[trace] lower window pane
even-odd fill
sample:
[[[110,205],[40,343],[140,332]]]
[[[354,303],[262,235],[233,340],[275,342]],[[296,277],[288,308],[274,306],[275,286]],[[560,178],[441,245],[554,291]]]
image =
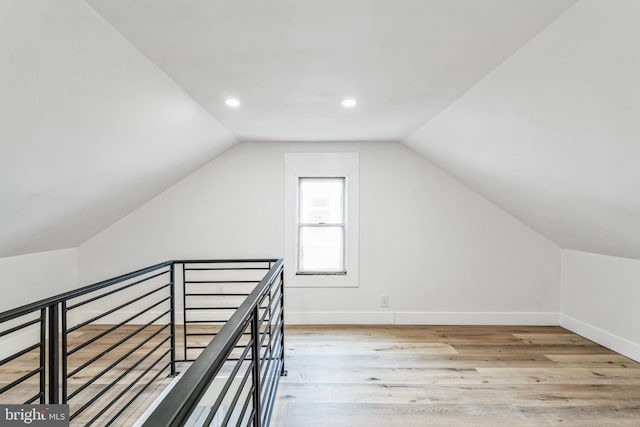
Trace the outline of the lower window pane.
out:
[[[299,272],[344,272],[344,227],[303,227],[300,228],[300,249]]]

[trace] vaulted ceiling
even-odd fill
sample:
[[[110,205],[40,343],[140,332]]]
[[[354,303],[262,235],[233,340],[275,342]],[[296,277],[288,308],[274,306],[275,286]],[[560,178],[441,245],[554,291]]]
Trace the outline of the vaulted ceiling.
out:
[[[452,102],[567,9],[575,1],[503,0],[322,0],[228,1],[195,0],[184,2],[161,0],[87,0],[101,15],[238,137],[247,140],[401,140]],[[358,108],[347,113],[340,108],[340,99],[352,95],[359,100]],[[243,103],[241,111],[229,111],[222,102],[225,96],[237,96]]]
[[[240,139],[264,141],[400,140],[562,247],[640,259],[640,145],[638,141],[640,102],[640,5],[632,0],[397,0],[325,0],[234,0],[53,0],[10,0],[0,3],[0,128],[1,204],[0,257],[77,245],[145,202]],[[348,95],[358,99],[357,109],[343,110],[338,103]],[[227,95],[241,99],[242,107],[230,111],[222,102]]]

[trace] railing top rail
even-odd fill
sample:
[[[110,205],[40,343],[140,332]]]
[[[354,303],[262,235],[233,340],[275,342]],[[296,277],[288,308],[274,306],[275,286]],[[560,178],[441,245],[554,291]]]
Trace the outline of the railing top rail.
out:
[[[163,401],[142,425],[157,427],[182,425],[200,400],[224,363],[228,355],[233,349],[235,344],[242,334],[252,311],[283,269],[284,259],[264,260],[275,262],[273,266],[235,312],[205,349],[184,374],[163,400]]]
[[[220,259],[210,260],[202,259],[180,260],[175,260],[174,263],[188,264],[199,263],[215,264],[218,263],[247,263],[270,262],[275,262],[279,259],[265,259],[258,258],[254,259]]]
[[[209,260],[203,259],[167,261],[118,276],[50,297],[31,303],[0,313],[0,322],[4,322],[30,313],[60,302],[81,296],[94,291],[99,290],[120,282],[125,281],[176,263],[188,264],[197,263],[240,263],[263,262],[275,262],[277,259],[264,259],[257,258],[253,259],[241,259]]]
[[[37,301],[0,313],[0,322],[7,321],[60,302],[86,294],[112,285],[147,273],[171,265],[174,261],[166,261],[161,263],[118,276],[73,290]]]

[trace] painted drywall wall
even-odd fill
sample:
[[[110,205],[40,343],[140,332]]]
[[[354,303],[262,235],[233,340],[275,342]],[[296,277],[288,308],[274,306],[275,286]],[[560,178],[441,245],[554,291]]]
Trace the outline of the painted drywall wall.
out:
[[[50,0],[42,1],[4,0],[0,3],[0,198],[0,256],[4,257],[77,246],[205,163],[235,142],[235,138],[182,89],[82,0]]]
[[[360,152],[360,287],[348,289],[287,288],[288,322],[360,323],[556,323],[559,306],[560,257],[558,248],[540,235],[447,175],[411,150],[398,143],[258,143],[244,142],[234,147],[79,247],[79,280],[85,284],[167,259],[192,258],[281,257],[283,253],[283,189],[284,152],[326,152],[347,151]],[[379,308],[382,294],[390,296],[390,308]]]
[[[49,297],[77,288],[77,249],[73,248],[31,254],[12,257],[0,258],[0,272],[2,295],[0,299],[0,312],[4,311]]]
[[[562,267],[561,294],[562,326],[636,360],[640,362],[640,261],[636,260],[570,250],[562,250]]]
[[[77,288],[77,248],[71,248],[11,257],[0,258],[0,287],[2,294],[0,301],[0,313]],[[10,356],[15,352],[32,345],[39,341],[39,324],[34,324],[0,337],[0,360]],[[35,318],[40,313],[36,312],[2,323],[0,329],[5,331]]]
[[[640,145],[637,138],[640,133],[640,78],[640,2],[633,0],[581,0],[465,94],[407,139],[406,143],[463,182],[551,239],[562,248],[640,259],[640,190]]]

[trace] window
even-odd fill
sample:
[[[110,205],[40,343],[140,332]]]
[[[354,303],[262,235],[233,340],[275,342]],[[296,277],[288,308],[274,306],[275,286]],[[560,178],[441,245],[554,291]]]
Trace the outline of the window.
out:
[[[359,202],[358,194],[359,178],[359,153],[285,153],[285,243],[285,286],[322,287],[349,287],[358,286],[358,236]]]
[[[297,274],[345,274],[345,190],[345,177],[337,178],[299,178],[298,193],[298,217]]]

